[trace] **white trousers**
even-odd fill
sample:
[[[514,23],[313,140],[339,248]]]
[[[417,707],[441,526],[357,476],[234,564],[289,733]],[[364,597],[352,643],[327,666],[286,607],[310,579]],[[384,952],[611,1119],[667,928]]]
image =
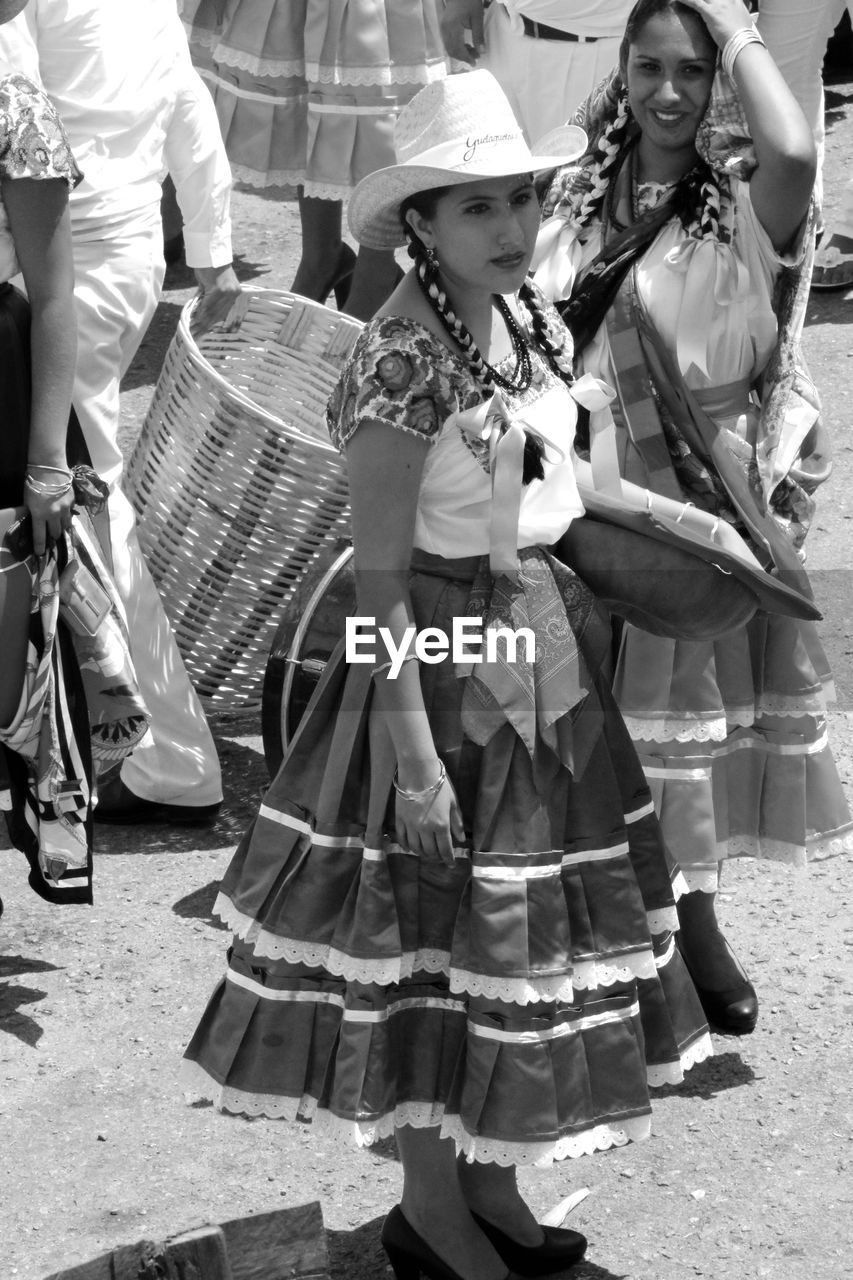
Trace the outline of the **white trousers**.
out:
[[[550,130],[565,123],[594,88],[617,65],[620,38],[603,38],[590,43],[547,40],[525,36],[520,17],[511,14],[497,1],[487,11],[484,32],[485,53],[477,64],[491,71],[502,87],[531,144]]]
[[[822,67],[828,42],[843,15],[846,0],[760,0],[758,26],[769,50],[812,127],[818,149],[819,165],[815,188],[815,196],[819,206],[823,198],[823,181],[822,168],[825,136]],[[848,227],[842,234],[853,236],[853,182],[845,186],[840,218]],[[837,219],[833,226],[840,231]]]
[[[73,225],[78,348],[74,403],[94,467],[110,485],[109,513],[115,581],[127,614],[132,653],[141,691],[152,717],[151,731],[123,765],[121,778],[135,794],[154,801],[204,805],[222,800],[221,775],[215,746],[200,703],[187,674],[159,596],[138,544],[133,510],[119,487],[124,462],[118,442],[120,380],[132,361],[160,299],[164,270],[160,217],[158,207],[126,229],[122,237],[105,239],[93,225]]]

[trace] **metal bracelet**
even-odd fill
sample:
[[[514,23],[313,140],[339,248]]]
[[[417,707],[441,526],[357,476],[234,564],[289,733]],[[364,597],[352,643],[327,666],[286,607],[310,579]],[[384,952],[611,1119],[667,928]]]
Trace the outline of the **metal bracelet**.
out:
[[[721,52],[721,62],[722,68],[731,81],[734,77],[734,64],[741,51],[748,45],[752,43],[758,43],[766,47],[762,36],[754,26],[750,25],[735,32],[727,41]]]
[[[395,790],[405,799],[412,802],[421,802],[438,793],[446,779],[446,772],[444,762],[439,759],[440,769],[439,777],[435,783],[421,791],[409,792],[400,787],[398,781],[397,768],[394,773],[393,782]]]
[[[33,493],[41,497],[55,498],[64,496],[73,489],[73,479],[69,476],[65,482],[53,485],[38,480],[28,473],[25,478],[25,486]]]

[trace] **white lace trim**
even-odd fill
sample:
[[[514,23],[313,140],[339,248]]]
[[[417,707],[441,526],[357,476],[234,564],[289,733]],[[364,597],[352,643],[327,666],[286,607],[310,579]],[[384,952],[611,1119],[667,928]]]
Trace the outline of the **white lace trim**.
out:
[[[821,691],[810,695],[798,696],[767,692],[762,694],[757,705],[757,714],[793,718],[816,717],[821,718],[826,714],[827,703],[835,700],[834,685],[830,682],[822,687]]]
[[[633,741],[649,742],[724,741],[728,731],[726,719],[704,720],[689,718],[674,720],[659,718],[640,718],[623,714],[624,722]]]
[[[346,201],[351,193],[352,187],[341,184],[326,184],[313,182],[306,178],[302,185],[306,196],[319,199],[325,199],[337,201]]]
[[[788,864],[800,868],[805,868],[811,860],[819,860],[846,853],[853,853],[853,832],[843,832],[835,835],[820,837],[803,845],[758,836],[738,834],[730,836],[728,842],[718,846],[721,858],[742,856],[768,859]]]
[[[688,1050],[681,1054],[680,1061],[647,1067],[647,1080],[650,1088],[657,1088],[680,1083],[684,1079],[684,1074],[698,1064],[714,1056],[715,1051],[710,1033],[706,1032],[690,1046]]]
[[[712,718],[685,715],[677,718],[669,718],[665,713],[657,717],[622,716],[632,739],[645,742],[686,742],[690,741],[723,742],[733,727],[746,728],[753,727],[757,717],[770,716],[795,719],[808,718],[821,718],[825,715],[827,703],[834,700],[834,686],[826,683],[820,692],[807,695],[788,695],[770,692],[763,692],[754,704],[731,705]]]
[[[261,58],[214,40],[196,41],[211,49],[213,60],[220,65],[234,68],[259,77],[301,79],[306,76],[306,65],[304,59],[300,58],[287,60]]]
[[[257,956],[312,968],[323,968],[330,974],[354,983],[393,985],[417,972],[448,975],[450,971],[450,954],[436,949],[423,949],[388,958],[355,958],[328,945],[317,945],[304,941],[280,937],[262,928],[255,921],[241,913],[228,898],[220,893],[214,905],[214,911],[242,941],[249,943]]]
[[[647,919],[649,930],[653,936],[675,931],[679,928],[678,912],[676,906],[672,906],[647,912]]]
[[[234,1114],[290,1120],[310,1120],[322,1131],[346,1132],[360,1146],[369,1146],[392,1135],[400,1125],[415,1128],[440,1127],[442,1137],[450,1137],[470,1161],[502,1164],[549,1165],[557,1160],[588,1154],[649,1137],[651,1118],[647,1115],[626,1120],[622,1125],[608,1124],[598,1125],[585,1133],[547,1142],[503,1142],[472,1135],[466,1132],[459,1117],[445,1114],[441,1104],[407,1103],[369,1123],[345,1120],[318,1108],[317,1099],[305,1094],[299,1099],[252,1094],[220,1085],[197,1063],[185,1059],[181,1065],[180,1078],[186,1101],[191,1103],[209,1099],[219,1109]]]
[[[273,170],[261,172],[236,163],[231,160],[232,181],[260,189],[273,186],[278,187],[296,187],[305,184],[305,170]],[[339,200],[344,199],[348,191],[348,187],[344,193],[318,197]]]
[[[591,990],[616,984],[629,982],[636,978],[647,978],[654,977],[656,973],[656,965],[654,955],[650,950],[625,958],[624,966],[609,965],[597,960],[577,962],[573,971],[575,987],[580,990]]]
[[[546,1167],[565,1158],[574,1158],[649,1138],[651,1129],[650,1115],[629,1118],[620,1124],[600,1124],[580,1134],[568,1135],[555,1141],[538,1143],[501,1141],[467,1133],[458,1117],[446,1115],[441,1127],[442,1136],[450,1137],[470,1162],[492,1163],[504,1167],[516,1165]]]
[[[808,857],[817,860],[845,853],[853,853],[853,831],[846,831],[817,841],[808,845],[807,850]]]
[[[305,68],[305,76],[311,83],[345,85],[356,87],[410,85],[424,85],[447,77],[447,65],[443,58],[430,63],[423,63],[357,69],[338,64],[333,66],[307,62]],[[393,103],[389,103],[389,109],[393,109]]]
[[[719,876],[719,863],[715,862],[712,866],[681,867],[687,886],[687,892],[701,892],[714,893],[718,890]]]
[[[654,976],[656,969],[653,953],[649,951],[626,957],[623,965],[609,965],[596,960],[578,962],[571,976],[559,974],[549,978],[529,977],[510,979],[481,974],[451,966],[449,953],[435,949],[423,949],[396,957],[379,959],[355,958],[328,945],[317,945],[272,934],[237,909],[222,892],[214,903],[214,913],[242,940],[250,944],[256,956],[321,969],[346,981],[386,986],[393,985],[417,972],[440,974],[449,978],[450,992],[522,1005],[544,1001],[572,1002],[575,989],[589,989]]]

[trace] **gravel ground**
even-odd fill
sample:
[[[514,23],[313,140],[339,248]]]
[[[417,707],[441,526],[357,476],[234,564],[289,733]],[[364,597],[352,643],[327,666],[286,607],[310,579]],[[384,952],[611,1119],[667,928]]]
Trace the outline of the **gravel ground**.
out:
[[[226,802],[216,827],[200,834],[159,828],[98,830],[95,907],[50,908],[27,890],[20,854],[0,851],[0,886],[7,908],[0,929],[0,1280],[36,1280],[123,1243],[168,1236],[198,1224],[320,1199],[326,1219],[335,1280],[379,1280],[386,1270],[378,1239],[380,1220],[399,1193],[400,1170],[391,1145],[361,1153],[307,1127],[238,1120],[184,1104],[175,1085],[179,1056],[223,963],[226,936],[210,913],[217,882],[266,782],[257,716],[239,712],[214,717],[226,783]],[[525,1191],[539,1212],[583,1186],[590,1192],[571,1219],[590,1239],[589,1261],[571,1273],[578,1280],[845,1280],[851,1273],[851,1076],[853,985],[849,948],[853,875],[850,861],[834,860],[801,873],[739,861],[727,872],[720,914],[762,996],[762,1016],[756,1034],[742,1041],[718,1037],[716,1057],[691,1073],[685,1087],[661,1091],[650,1142],[523,1175]],[[846,420],[853,386],[853,292],[814,296],[805,341],[836,443],[837,464],[812,535],[811,563],[826,616],[822,634],[838,678],[839,700],[831,725],[839,767],[853,802],[853,679],[853,536],[853,454]],[[298,224],[293,206],[240,191],[235,195],[235,242],[242,279],[287,288],[298,252]],[[166,344],[192,286],[188,276],[171,272],[164,301],[124,387],[123,433],[128,450],[138,433]],[[839,84],[829,93],[828,195],[830,213],[853,148],[853,84]]]

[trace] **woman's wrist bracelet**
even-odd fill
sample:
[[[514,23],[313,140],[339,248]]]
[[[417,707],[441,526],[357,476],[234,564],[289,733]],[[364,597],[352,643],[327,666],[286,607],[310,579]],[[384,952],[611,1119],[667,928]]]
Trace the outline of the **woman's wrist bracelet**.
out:
[[[383,673],[389,670],[395,665],[391,659],[373,668],[371,675],[374,677]],[[405,655],[400,662],[400,668],[405,662],[417,661],[417,654],[412,652]]]
[[[28,472],[25,478],[25,486],[34,494],[41,497],[55,498],[64,496],[73,489],[73,480],[70,474],[62,481],[52,483],[40,481]]]
[[[421,791],[408,791],[400,787],[398,780],[397,770],[395,769],[393,780],[394,787],[398,794],[408,801],[421,802],[438,793],[446,779],[446,773],[444,762],[439,759],[440,770],[438,780],[430,786]]]
[[[750,25],[735,32],[726,42],[721,53],[721,64],[723,70],[730,80],[734,80],[734,65],[738,56],[747,45],[757,43],[765,47],[765,42],[755,26]]]
[[[71,478],[73,474],[72,470],[69,466],[60,467],[47,464],[43,464],[32,462],[28,462],[28,469],[40,471],[48,471],[60,474],[67,478]]]

